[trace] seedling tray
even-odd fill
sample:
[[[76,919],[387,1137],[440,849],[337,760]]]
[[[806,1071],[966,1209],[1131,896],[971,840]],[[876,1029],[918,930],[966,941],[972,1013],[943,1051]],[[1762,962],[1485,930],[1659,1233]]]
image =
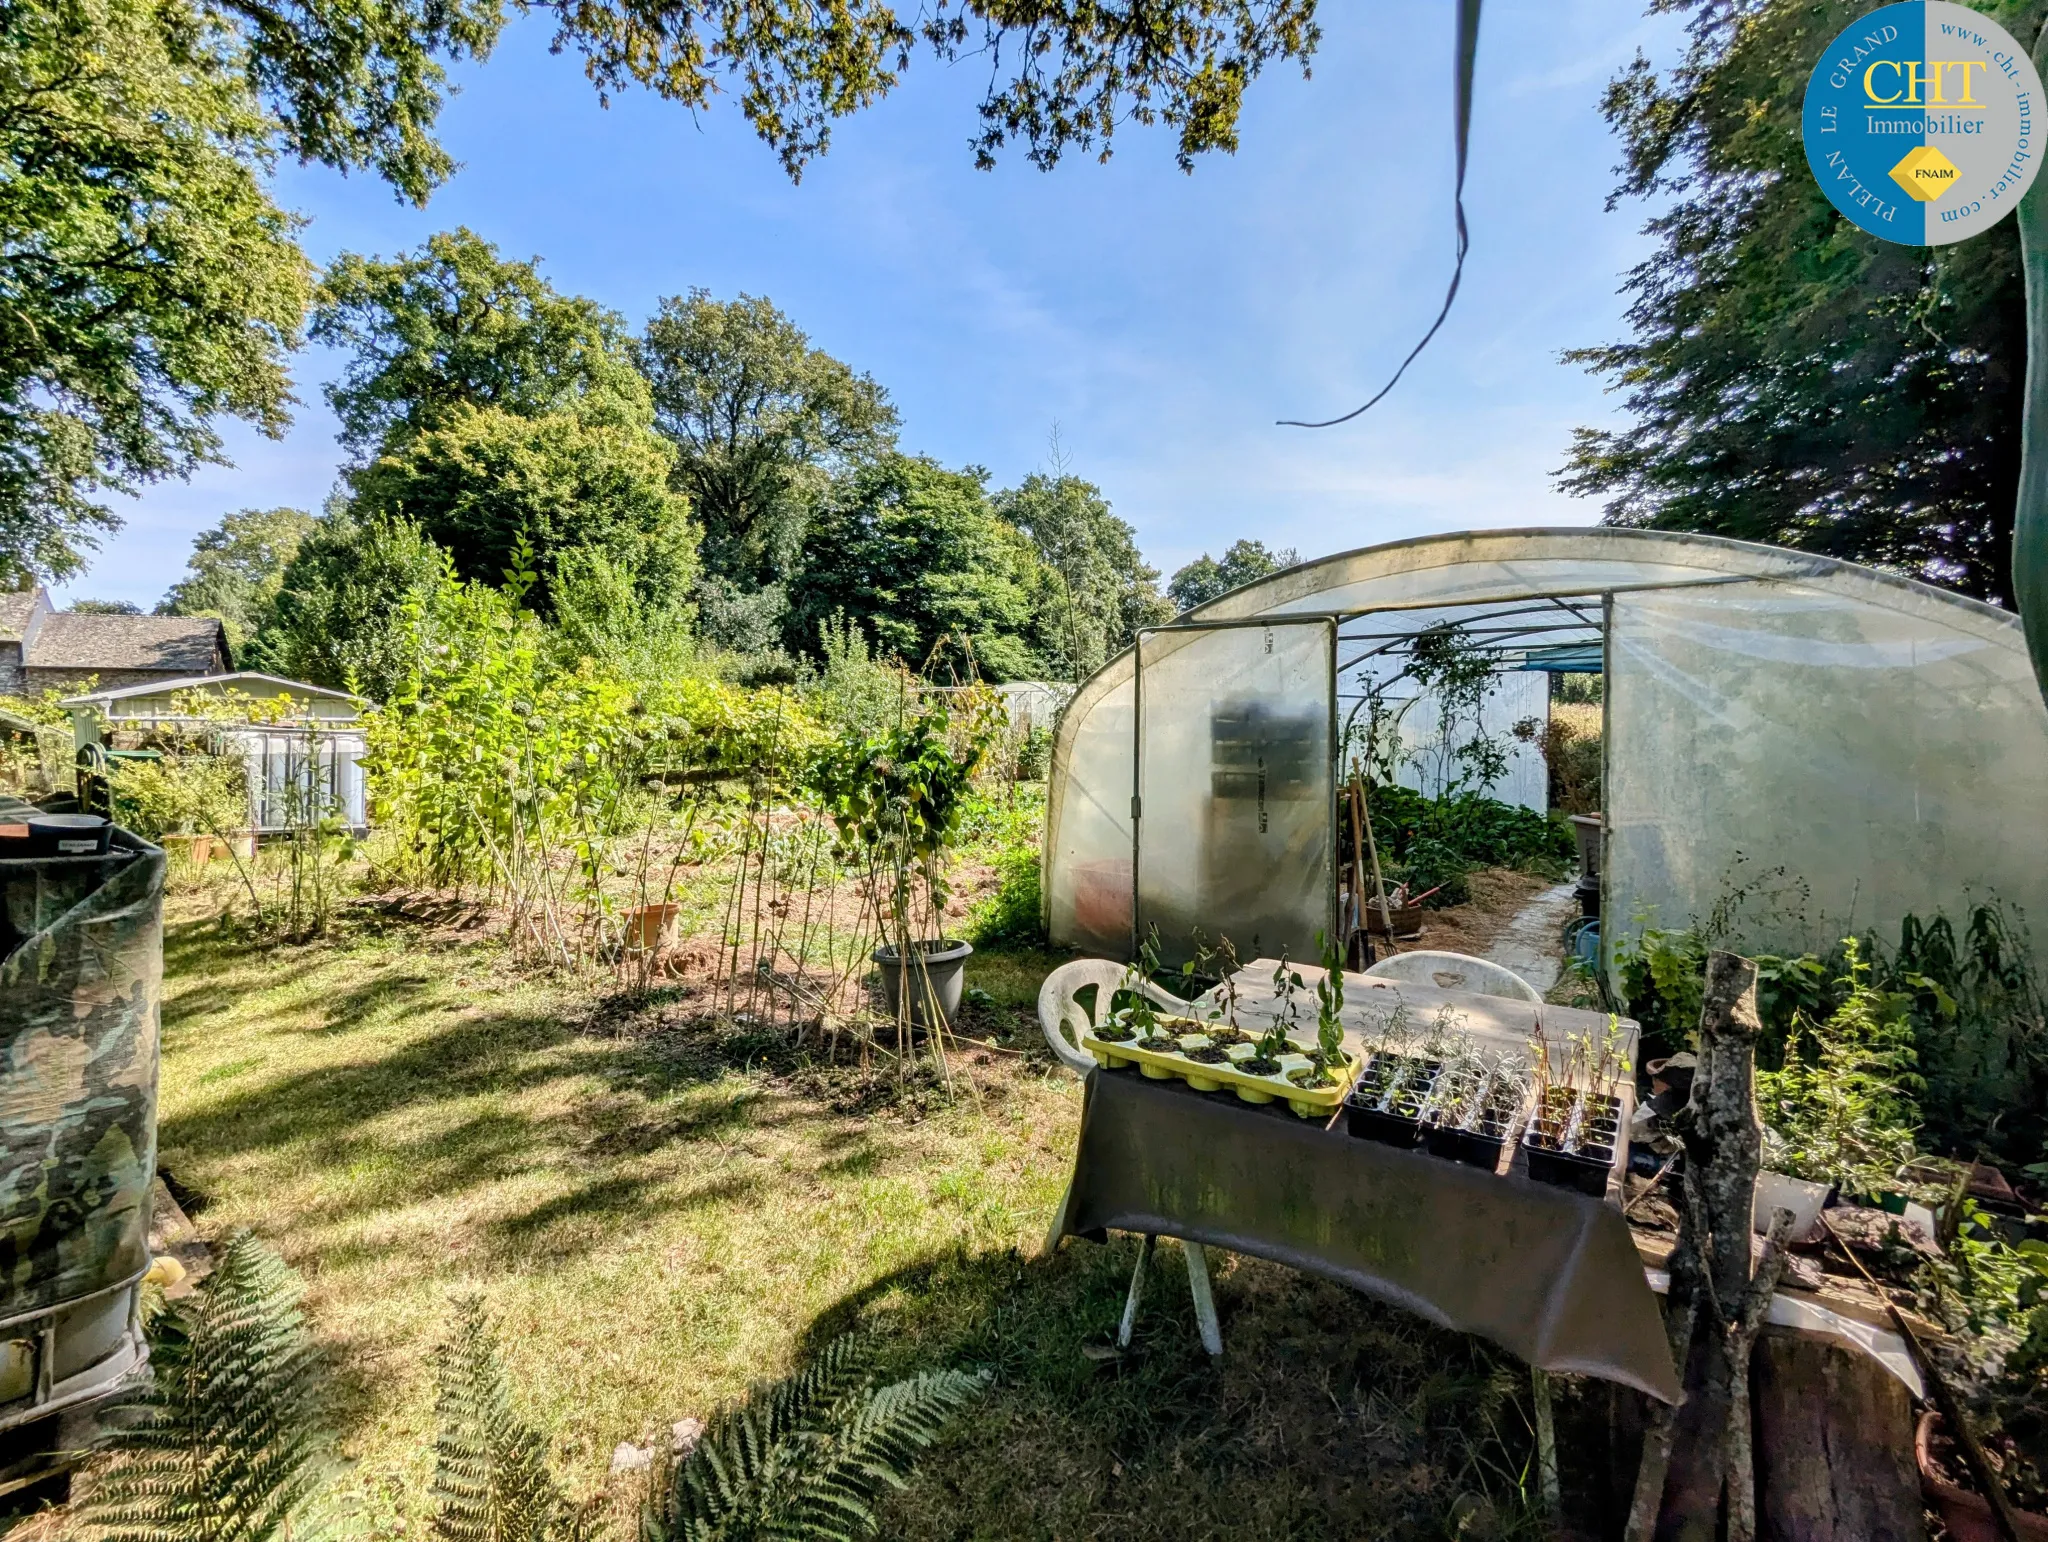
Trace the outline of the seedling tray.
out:
[[[1541,1148],[1524,1138],[1529,1175],[1533,1180],[1569,1189],[1596,1198],[1605,1197],[1614,1163],[1613,1148],[1583,1150],[1571,1153]]]
[[[1198,1092],[1230,1091],[1247,1104],[1268,1104],[1283,1100],[1298,1118],[1326,1117],[1340,1106],[1356,1078],[1361,1064],[1359,1057],[1346,1052],[1346,1062],[1331,1085],[1311,1088],[1300,1085],[1283,1073],[1264,1077],[1243,1072],[1228,1062],[1195,1061],[1175,1048],[1157,1048],[1132,1040],[1106,1040],[1084,1031],[1079,1043],[1106,1069],[1134,1066],[1146,1077],[1160,1080],[1181,1079]],[[1176,1035],[1204,1034],[1204,1025],[1190,1019],[1162,1019],[1161,1026]],[[1299,1053],[1305,1046],[1291,1043],[1290,1048]]]
[[[1439,1124],[1428,1127],[1426,1142],[1430,1154],[1491,1172],[1497,1171],[1506,1139],[1505,1132],[1488,1135],[1481,1132],[1447,1128]]]

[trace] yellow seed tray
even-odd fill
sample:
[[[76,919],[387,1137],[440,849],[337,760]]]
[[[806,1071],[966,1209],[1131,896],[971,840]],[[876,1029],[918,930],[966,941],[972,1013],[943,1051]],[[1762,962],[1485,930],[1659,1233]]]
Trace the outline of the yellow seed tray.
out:
[[[1227,1088],[1248,1104],[1268,1104],[1284,1098],[1294,1115],[1304,1119],[1330,1115],[1340,1106],[1362,1068],[1361,1058],[1347,1050],[1345,1067],[1331,1086],[1312,1088],[1300,1086],[1284,1075],[1260,1076],[1239,1071],[1229,1063],[1198,1062],[1177,1051],[1138,1047],[1136,1040],[1120,1041],[1104,1040],[1085,1030],[1080,1036],[1080,1044],[1106,1069],[1135,1066],[1144,1077],[1161,1080],[1182,1079],[1196,1092],[1218,1092]],[[1205,1025],[1191,1019],[1161,1018],[1162,1027],[1184,1029],[1187,1034],[1205,1034]],[[1290,1051],[1305,1053],[1308,1047],[1290,1039]]]

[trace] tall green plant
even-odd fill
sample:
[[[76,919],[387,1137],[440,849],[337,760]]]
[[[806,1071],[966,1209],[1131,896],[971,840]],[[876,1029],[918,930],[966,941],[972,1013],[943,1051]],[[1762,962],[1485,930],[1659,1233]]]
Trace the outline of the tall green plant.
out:
[[[321,1445],[309,1375],[314,1351],[299,1306],[300,1283],[276,1255],[246,1232],[230,1241],[203,1287],[190,1300],[172,1305],[155,1326],[150,1383],[129,1400],[134,1417],[114,1426],[109,1442],[114,1460],[91,1477],[78,1504],[79,1529],[96,1542],[264,1542],[293,1535],[317,1486]]]
[[[888,1489],[902,1487],[915,1460],[988,1385],[987,1372],[930,1371],[878,1388],[872,1385],[872,1349],[850,1335],[829,1343],[803,1371],[781,1381],[756,1386],[743,1402],[718,1417],[684,1464],[653,1479],[643,1521],[643,1542],[850,1542],[879,1530],[873,1502]]]
[[[876,908],[898,946],[911,946],[914,927],[939,928],[949,897],[951,860],[976,773],[997,736],[1000,710],[975,694],[956,711],[939,698],[927,698],[897,727],[879,734],[845,740],[820,770],[820,790],[847,856],[865,871]]]
[[[433,592],[408,599],[402,618],[409,670],[393,699],[369,718],[366,767],[401,875],[440,887],[480,881],[506,895],[519,933],[562,962],[581,957],[594,939],[580,936],[569,910],[576,887],[599,914],[611,840],[621,831],[648,750],[647,727],[628,683],[587,661],[569,670],[559,665],[541,623],[519,603],[534,574],[523,566],[508,573],[505,589],[460,581],[446,568]]]
[[[1875,985],[1857,939],[1845,939],[1844,997],[1825,1021],[1798,1020],[1781,1070],[1757,1073],[1757,1097],[1767,1131],[1765,1161],[1796,1175],[1869,1195],[1893,1187],[1915,1154],[1913,1132],[1920,1122],[1916,1096],[1923,1087],[1902,998]]]

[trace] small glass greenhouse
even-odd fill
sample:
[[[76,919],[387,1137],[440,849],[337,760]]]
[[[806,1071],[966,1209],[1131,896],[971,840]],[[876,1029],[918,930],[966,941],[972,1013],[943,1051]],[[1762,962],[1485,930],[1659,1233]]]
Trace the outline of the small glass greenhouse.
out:
[[[2028,916],[2048,916],[2048,720],[2014,615],[1914,582],[1809,554],[1694,535],[1601,528],[1483,532],[1391,543],[1303,564],[1232,592],[1140,638],[1081,687],[1059,724],[1050,773],[1044,896],[1053,942],[1121,959],[1156,925],[1167,962],[1191,957],[1198,937],[1230,936],[1241,956],[1313,957],[1317,931],[1336,932],[1340,755],[1389,650],[1434,627],[1484,639],[1509,670],[1564,657],[1604,674],[1604,901],[1608,938],[1641,924],[1682,925],[1719,909],[1737,946],[1804,947],[1994,896]],[[1767,886],[1776,897],[1768,912],[1729,901]]]

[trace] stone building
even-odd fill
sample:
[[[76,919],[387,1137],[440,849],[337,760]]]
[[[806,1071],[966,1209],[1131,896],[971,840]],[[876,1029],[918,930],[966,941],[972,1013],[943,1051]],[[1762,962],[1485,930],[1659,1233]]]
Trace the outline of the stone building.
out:
[[[38,696],[45,690],[111,689],[225,673],[232,665],[230,650],[222,624],[215,618],[74,614],[57,611],[44,587],[0,595],[0,695]]]

